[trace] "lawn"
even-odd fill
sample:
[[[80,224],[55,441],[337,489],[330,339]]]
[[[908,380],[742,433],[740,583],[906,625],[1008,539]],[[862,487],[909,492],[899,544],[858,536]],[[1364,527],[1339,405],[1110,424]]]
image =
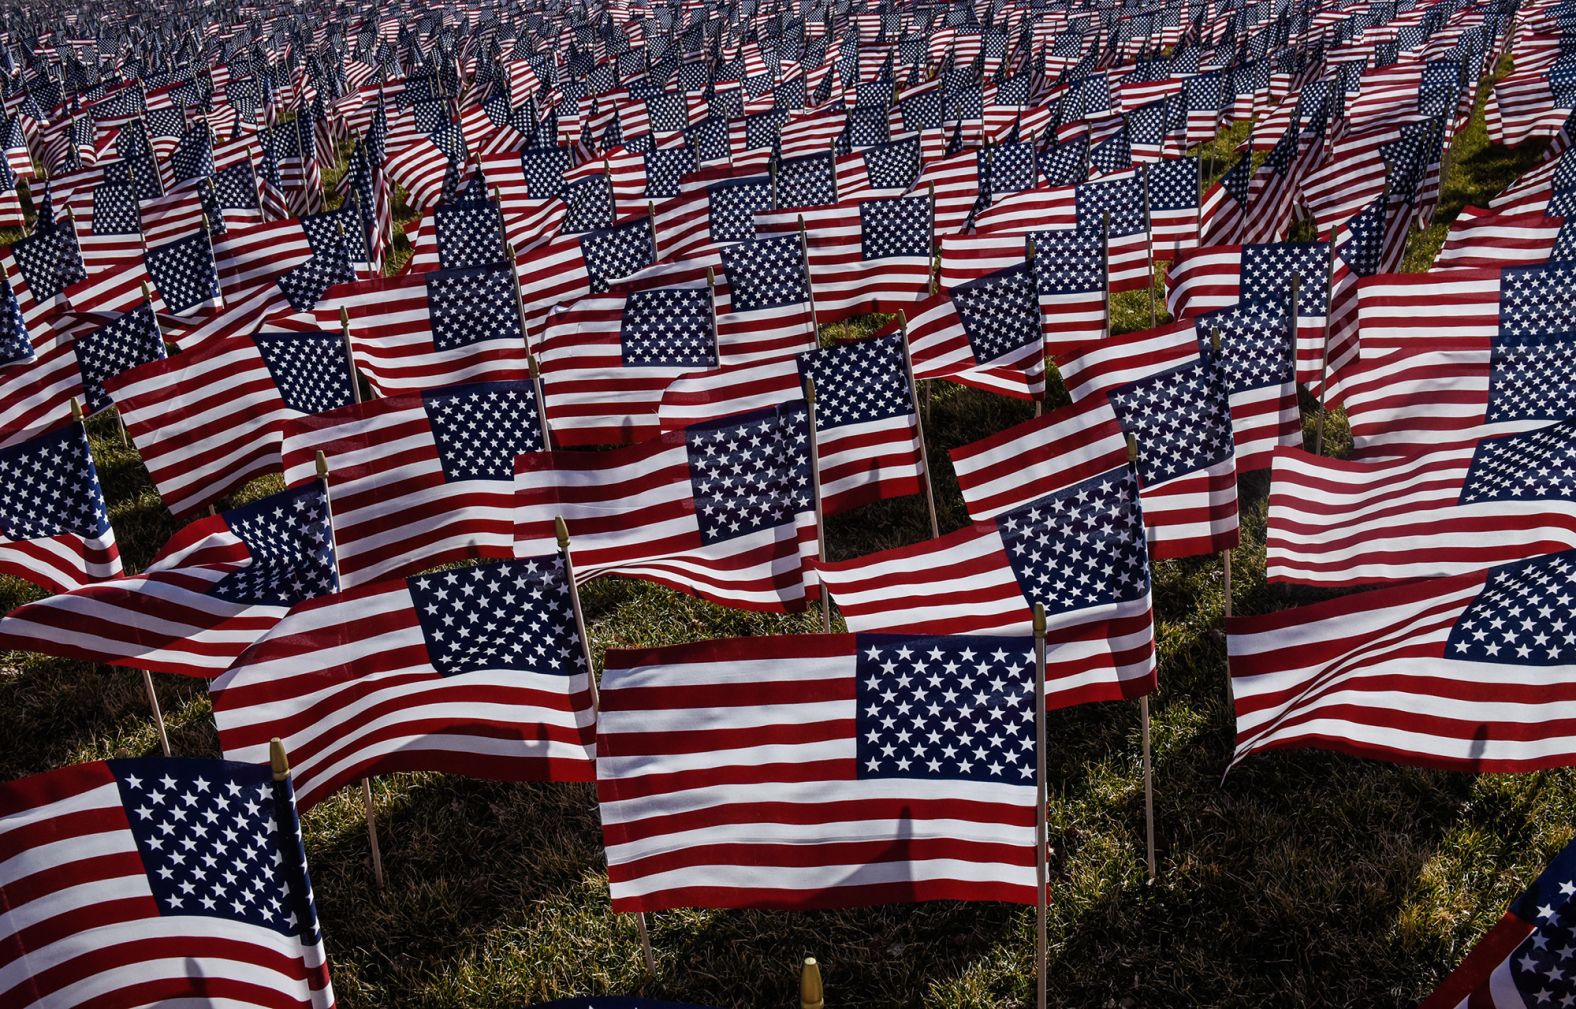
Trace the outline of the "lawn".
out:
[[[1573,833],[1576,776],[1567,771],[1509,776],[1447,774],[1308,752],[1253,757],[1223,781],[1234,730],[1226,696],[1220,557],[1157,563],[1154,582],[1160,685],[1152,703],[1159,878],[1146,882],[1138,706],[1124,702],[1054,712],[1049,719],[1051,1005],[1084,1006],[1409,1006],[1420,1000]],[[821,960],[831,1005],[952,1009],[1032,1005],[1033,910],[1005,905],[944,903],[807,914],[689,911],[650,916],[658,975],[646,975],[632,918],[611,916],[592,788],[503,784],[439,775],[405,774],[377,779],[375,795],[388,889],[374,887],[359,791],[346,790],[305,817],[306,843],[336,987],[343,1006],[481,1009],[569,995],[627,993],[735,1007],[797,1006],[797,962],[808,954]],[[0,771],[9,778],[78,761],[158,752],[139,673],[13,652],[0,665],[0,708],[10,712]],[[730,611],[645,583],[607,579],[583,592],[596,656],[608,647],[819,630],[815,613],[779,618]],[[134,451],[123,447],[112,416],[92,420],[93,446],[128,569],[139,570],[174,529]],[[1029,417],[1028,405],[944,385],[933,390],[928,436],[943,531],[967,521],[945,451]],[[1407,269],[1427,269],[1450,219],[1466,203],[1483,203],[1536,159],[1536,147],[1509,152],[1487,144],[1480,113],[1458,142],[1435,225],[1413,237]],[[1275,610],[1309,596],[1264,586],[1265,473],[1242,479],[1242,544],[1234,559],[1236,612]],[[929,535],[921,497],[878,504],[828,523],[829,553],[847,559]],[[176,754],[218,755],[204,683],[155,676]],[[1148,297],[1141,293],[1119,297],[1114,312],[1118,330],[1148,325]],[[0,585],[6,609],[38,593],[10,579]],[[263,480],[234,500],[255,498],[279,485]],[[1216,174],[1225,168],[1226,137],[1214,144]],[[1335,417],[1328,444],[1339,452],[1345,432]]]

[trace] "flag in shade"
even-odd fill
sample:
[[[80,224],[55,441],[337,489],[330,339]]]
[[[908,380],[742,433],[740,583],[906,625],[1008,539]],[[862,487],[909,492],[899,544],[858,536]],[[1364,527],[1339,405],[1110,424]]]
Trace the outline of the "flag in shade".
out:
[[[200,677],[212,676],[226,668],[251,642],[275,624],[295,602],[335,590],[333,548],[321,482],[311,481],[193,523],[174,535],[143,573],[83,587],[22,606],[0,621],[0,642],[9,647],[95,662]]]
[[[1439,449],[1418,456],[1358,462],[1312,456],[1298,449],[1280,449],[1275,458],[1266,540],[1268,580],[1345,587],[1457,574],[1544,553],[1576,548],[1576,420]]]
[[[353,390],[343,342],[338,332],[280,332],[215,340],[188,352],[142,364],[106,381],[104,387],[115,403],[167,508],[180,517],[224,497],[257,476],[277,470],[283,428],[289,419],[320,412],[353,402]]]
[[[69,421],[58,428],[35,435],[0,450],[0,573],[13,575],[49,589],[61,592],[119,575],[123,568],[85,430],[80,422]]]
[[[1576,979],[1569,970],[1569,960],[1576,947],[1576,848],[1576,840],[1568,844],[1518,898],[1418,1009],[1524,1009],[1529,1006],[1556,1006],[1576,1003]]]
[[[801,557],[815,552],[814,501],[806,414],[801,405],[737,415],[668,432],[648,442],[606,452],[550,452],[521,455],[516,467],[515,556],[537,556],[555,549],[554,518],[563,517],[572,538],[576,575],[582,582],[604,572],[643,578],[732,607],[779,612],[803,607],[805,592]]]
[[[1576,554],[1566,551],[1453,577],[1419,580],[1265,615],[1234,618],[1226,624],[1237,721],[1235,764],[1254,752],[1286,748],[1317,748],[1403,764],[1473,772],[1523,772],[1576,764],[1576,739],[1569,719],[1576,671],[1576,633],[1571,606],[1576,575]]]
[[[516,456],[544,448],[543,426],[531,381],[450,386],[378,399],[288,421],[283,430],[282,460],[287,484],[306,479],[315,472],[315,454],[323,451],[329,466],[339,567],[346,589],[472,558],[506,558],[513,555],[513,477]]]
[[[275,781],[270,766],[203,759],[142,758],[102,761],[65,767],[0,785],[0,833],[7,858],[0,862],[0,897],[7,911],[0,923],[8,963],[0,999],[14,1009],[88,1005],[225,1004],[331,1009],[334,1003],[290,781]]]
[[[1035,667],[1032,638],[847,634],[726,639],[645,651],[609,650],[603,675],[598,727],[598,784],[613,910],[626,912],[693,906],[808,909],[933,900],[1035,901]]]
[[[1134,475],[1124,465],[942,537],[844,562],[818,565],[818,574],[852,631],[897,632],[915,626],[950,634],[1012,634],[1029,625],[1035,602],[1046,606],[1053,667],[1047,689],[1060,705],[1138,696],[1154,688],[1154,656],[1148,561]]]
[[[221,747],[230,759],[249,760],[267,753],[272,736],[284,740],[303,811],[356,779],[399,771],[442,771],[503,780],[593,780],[593,716],[589,679],[561,557],[554,556],[498,561],[369,585],[302,603],[242,655],[210,688]]]

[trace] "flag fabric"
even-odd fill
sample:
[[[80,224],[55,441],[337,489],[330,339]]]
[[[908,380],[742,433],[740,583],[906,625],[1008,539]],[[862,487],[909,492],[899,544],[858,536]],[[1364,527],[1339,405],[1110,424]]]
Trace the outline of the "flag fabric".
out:
[[[340,574],[346,589],[468,559],[506,558],[513,555],[513,476],[516,456],[545,448],[544,427],[531,381],[448,386],[373,400],[294,419],[284,424],[281,455],[286,483],[307,479],[315,472],[315,453],[322,451],[328,464]]]
[[[554,518],[563,517],[572,539],[576,576],[583,582],[605,572],[646,579],[731,607],[779,612],[803,607],[805,588],[801,557],[815,551],[814,502],[806,413],[802,408],[767,409],[694,425],[627,448],[595,453],[553,452],[520,455],[516,465],[515,556],[537,556],[555,548]]]
[[[603,676],[598,731],[598,790],[614,911],[630,912],[694,906],[806,909],[934,900],[1035,901],[1035,665],[1031,638],[846,634],[727,639],[644,651],[609,650]]]
[[[71,421],[0,449],[0,573],[16,576],[50,590],[62,592],[120,575],[123,567],[85,429],[81,423]]]
[[[1056,360],[1085,343],[1105,338],[1109,329],[1109,286],[1105,265],[1105,250],[1097,232],[1062,230],[1032,232],[1027,238],[1032,255],[1036,292],[1040,308],[1045,354]]]
[[[283,739],[302,811],[360,778],[400,771],[441,771],[501,780],[592,780],[594,721],[589,677],[560,556],[552,556],[504,560],[365,586],[304,602],[241,655],[209,688],[221,747],[229,759],[248,760],[266,753],[272,737]]]
[[[561,236],[547,241],[519,260],[517,266],[527,337],[533,340],[538,336],[548,314],[553,307],[585,296],[607,293],[615,281],[629,276],[657,261],[657,247],[651,217],[643,214],[610,227],[576,235]]]
[[[7,857],[0,865],[0,894],[8,911],[0,927],[10,959],[1,997],[16,1009],[92,1004],[137,1005],[223,1002],[332,1009],[334,1002],[290,781],[274,781],[270,766],[203,759],[137,758],[73,765],[0,785],[0,834]]]
[[[281,332],[214,340],[194,350],[136,366],[108,380],[103,387],[115,403],[168,510],[182,517],[231,493],[259,475],[277,471],[283,433],[287,420],[349,404],[355,398],[343,341],[337,332]]]
[[[1576,944],[1576,909],[1571,906],[1576,890],[1576,842],[1571,842],[1551,861],[1536,880],[1515,899],[1501,919],[1480,939],[1455,970],[1445,978],[1419,1009],[1491,1009],[1558,1004],[1555,1000],[1576,1002],[1576,989],[1565,966]]]
[[[1496,213],[1468,205],[1454,220],[1434,264],[1434,268],[1482,268],[1493,269],[1516,263],[1541,263],[1549,260],[1563,229],[1564,218],[1546,216],[1543,211],[1516,213]]]
[[[1315,457],[1296,449],[1281,449],[1275,457],[1266,540],[1268,580],[1343,587],[1458,574],[1541,554],[1576,548],[1576,491],[1571,475],[1576,469],[1576,420],[1395,459],[1357,462]]]
[[[333,549],[322,485],[316,479],[193,523],[174,535],[142,573],[80,588],[21,606],[0,620],[0,641],[4,646],[87,661],[206,678],[221,672],[253,641],[283,617],[293,603],[336,590]]]
[[[48,224],[40,223],[32,234],[15,240],[8,248],[0,249],[0,266],[28,333],[35,342],[42,340],[54,315],[66,302],[66,290],[70,285],[88,279],[75,233],[67,220]]]
[[[915,304],[907,318],[907,333],[915,380],[944,379],[1022,399],[1042,397],[1046,382],[1040,307],[1033,269],[1026,262],[990,274]],[[896,319],[881,331],[882,336],[901,327]]]
[[[321,327],[338,328],[344,311],[349,316],[351,345],[360,371],[378,396],[392,396],[451,384],[529,379],[526,342],[512,267],[504,261],[492,264],[403,275],[330,287],[312,309]]]
[[[1567,717],[1576,632],[1563,628],[1570,623],[1571,583],[1576,580],[1576,555],[1566,551],[1453,577],[1418,580],[1269,614],[1227,620],[1228,645],[1237,719],[1234,765],[1256,751],[1287,748],[1317,748],[1410,765],[1473,772],[1526,772],[1576,763],[1576,748]]]

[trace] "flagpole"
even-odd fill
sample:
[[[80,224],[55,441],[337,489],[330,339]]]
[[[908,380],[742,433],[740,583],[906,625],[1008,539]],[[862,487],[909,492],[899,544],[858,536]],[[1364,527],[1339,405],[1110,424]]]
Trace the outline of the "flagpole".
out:
[[[808,296],[810,312],[810,333],[812,350],[820,345],[817,314],[813,284],[811,278],[805,217],[800,213],[797,220],[801,250],[801,262],[805,271],[806,289]]]
[[[569,596],[586,675],[594,719],[598,719],[600,702],[598,684],[595,676],[589,635],[586,626],[582,604],[575,575],[567,524],[562,516],[555,516],[554,524],[557,543],[563,568],[562,572]],[[636,912],[634,916],[645,967],[653,977],[658,973],[644,912]]]
[[[147,669],[142,669],[142,675],[146,693],[153,716],[163,756],[167,757],[171,756],[171,748],[169,743],[165,721],[151,674]],[[86,422],[81,401],[75,397],[71,397],[70,408],[72,421],[81,428],[84,438],[87,438]],[[122,436],[125,437],[125,430],[122,425]]]
[[[1025,260],[1031,282],[1035,283],[1036,292],[1038,287],[1034,265],[1036,250],[1033,233],[1029,233],[1026,239]],[[1043,373],[1045,352],[1044,343],[1043,321],[1040,317],[1041,311],[1038,304],[1038,294],[1035,298],[1036,321],[1037,327],[1040,331],[1040,352],[1042,372]],[[1039,418],[1043,413],[1045,399],[1048,394],[1048,378],[1040,397],[1034,401],[1034,417]]]
[[[1225,547],[1222,552],[1223,574],[1223,618],[1230,619],[1233,614],[1233,593],[1232,584],[1233,548]],[[1211,332],[1210,341],[1213,352],[1218,362],[1221,346],[1220,331],[1219,327],[1214,327]],[[1226,684],[1228,709],[1233,705],[1233,698],[1231,681],[1228,673]]]
[[[1102,281],[1104,316],[1104,338],[1109,339],[1112,332],[1110,302],[1109,260],[1109,240],[1110,214],[1108,210],[1102,211],[1101,226],[1101,247]]]
[[[800,991],[801,1009],[825,1009],[824,988],[817,960],[813,957],[805,957],[801,968]]]
[[[1149,699],[1147,694],[1139,698],[1140,719],[1142,738],[1142,758],[1145,814],[1146,849],[1146,862],[1149,882],[1153,883],[1156,878],[1156,863],[1153,803],[1153,787]],[[1128,464],[1136,471],[1139,449],[1136,436],[1128,434]]]
[[[371,788],[371,779],[364,777],[361,781],[364,810],[376,886],[380,892],[385,888],[385,883],[374,803]],[[340,578],[336,536],[334,531],[329,482],[329,466],[324,452],[320,450],[316,452],[316,473],[322,487],[328,524],[336,585]]]
[[[1036,857],[1036,953],[1037,1009],[1046,1009],[1048,996],[1047,932],[1048,902],[1047,892],[1048,876],[1047,854],[1048,836],[1047,738],[1046,683],[1046,612],[1043,603],[1035,603],[1033,615],[1035,666],[1034,694],[1036,741],[1036,818],[1035,833]]]
[[[826,556],[823,509],[822,505],[816,425],[815,387],[813,378],[806,375],[804,396],[807,408],[810,451],[810,465],[814,498],[815,520],[818,562],[824,566]],[[829,595],[817,568],[817,586],[819,590],[823,633],[831,633],[831,619]]]
[[[928,458],[927,446],[917,384],[914,374],[908,340],[906,311],[900,309],[897,314],[900,338],[911,395],[911,404],[915,414],[916,434],[921,479],[923,483],[928,517],[933,538],[939,536],[939,525]]]

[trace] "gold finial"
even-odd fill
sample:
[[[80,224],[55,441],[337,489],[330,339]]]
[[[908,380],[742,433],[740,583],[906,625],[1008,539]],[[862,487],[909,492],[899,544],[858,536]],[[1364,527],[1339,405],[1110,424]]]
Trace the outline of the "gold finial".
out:
[[[280,738],[274,736],[270,743],[270,760],[274,781],[279,782],[286,780],[289,776],[290,770],[286,750]]]

